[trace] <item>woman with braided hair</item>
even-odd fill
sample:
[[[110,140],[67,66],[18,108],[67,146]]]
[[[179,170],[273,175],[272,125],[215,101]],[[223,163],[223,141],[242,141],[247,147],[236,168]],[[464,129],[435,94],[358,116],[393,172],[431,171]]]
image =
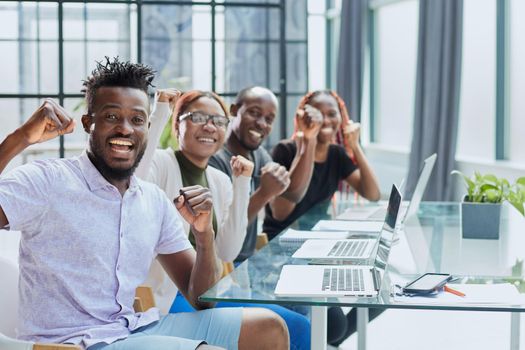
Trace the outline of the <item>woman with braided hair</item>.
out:
[[[295,129],[291,139],[281,141],[274,148],[272,152],[272,159],[289,169],[291,181],[289,188],[303,190],[294,192],[301,194],[295,198],[283,196],[276,197],[266,208],[266,215],[262,230],[267,233],[270,239],[288,226],[316,204],[329,201],[337,189],[340,181],[344,181],[365,198],[372,201],[376,201],[381,197],[377,180],[370,166],[359,143],[360,124],[351,121],[344,103],[334,91],[322,90],[309,93],[302,98],[298,106],[295,118]]]
[[[380,197],[378,182],[369,164],[359,143],[360,124],[350,120],[344,101],[334,91],[322,90],[306,94],[299,103],[294,121],[295,127],[292,137],[277,144],[272,151],[272,159],[289,169],[291,181],[289,188],[293,188],[296,193],[301,193],[300,197],[292,198],[283,196],[277,197],[266,207],[266,214],[263,229],[271,239],[314,206],[324,202],[328,208],[330,200],[341,183],[346,183],[366,199],[376,202]],[[340,345],[356,328],[355,308],[346,316],[339,307],[333,307],[328,309],[328,342],[332,345]],[[381,311],[369,308],[370,319],[375,318]]]

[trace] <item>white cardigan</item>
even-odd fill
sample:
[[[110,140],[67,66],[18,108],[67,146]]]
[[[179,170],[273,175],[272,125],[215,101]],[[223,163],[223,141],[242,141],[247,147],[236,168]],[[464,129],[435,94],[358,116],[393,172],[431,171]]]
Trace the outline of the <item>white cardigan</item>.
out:
[[[205,171],[206,178],[212,195],[213,207],[217,222],[217,230],[215,240],[218,258],[227,262],[234,260],[240,252],[245,238],[248,221],[248,207],[250,195],[250,186],[251,178],[245,176],[233,177],[233,186],[228,176],[215,168],[208,166]],[[165,191],[169,199],[173,201],[179,194],[179,189],[183,187],[180,167],[172,149],[161,150],[156,148],[165,124],[169,118],[170,112],[169,103],[158,103],[150,118],[151,125],[149,132],[149,139],[146,151],[135,173],[140,177],[156,184]],[[153,288],[157,305],[163,313],[167,313],[176,295],[177,288],[164,271],[156,259],[152,265],[146,284]],[[187,234],[190,229],[189,224],[181,218],[184,224],[184,229]]]

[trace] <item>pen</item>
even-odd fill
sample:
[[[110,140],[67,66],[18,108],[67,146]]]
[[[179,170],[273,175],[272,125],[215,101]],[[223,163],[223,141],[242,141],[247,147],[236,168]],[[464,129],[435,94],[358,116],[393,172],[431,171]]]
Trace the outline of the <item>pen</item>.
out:
[[[446,285],[444,287],[444,291],[461,297],[465,297],[467,295],[457,290],[451,288]]]

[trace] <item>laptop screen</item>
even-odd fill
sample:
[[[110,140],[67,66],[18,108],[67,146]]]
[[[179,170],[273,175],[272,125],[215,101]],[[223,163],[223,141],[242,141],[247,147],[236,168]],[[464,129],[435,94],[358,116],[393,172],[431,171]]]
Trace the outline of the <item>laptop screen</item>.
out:
[[[382,229],[380,235],[378,249],[375,260],[374,265],[377,269],[385,269],[388,258],[388,255],[393,241],[396,224],[401,203],[401,195],[395,184],[394,184],[391,191],[387,211]]]
[[[387,230],[393,232],[395,228],[399,211],[401,204],[401,195],[396,185],[393,183],[390,195],[387,209],[383,226],[382,230]]]
[[[425,191],[437,157],[435,153],[425,159],[424,164],[419,176],[418,181],[414,190],[409,207],[405,215],[406,218],[416,214]]]

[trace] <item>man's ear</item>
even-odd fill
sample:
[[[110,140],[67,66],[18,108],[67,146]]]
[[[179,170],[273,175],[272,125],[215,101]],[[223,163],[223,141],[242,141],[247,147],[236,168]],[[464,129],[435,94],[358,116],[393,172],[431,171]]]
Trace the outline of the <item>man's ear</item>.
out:
[[[231,104],[230,109],[230,114],[232,117],[236,117],[238,112],[239,107],[238,106],[237,104]]]
[[[83,116],[82,114],[81,120],[84,130],[86,133],[90,134],[93,128],[94,128],[94,124],[93,117],[89,115],[85,114]]]

